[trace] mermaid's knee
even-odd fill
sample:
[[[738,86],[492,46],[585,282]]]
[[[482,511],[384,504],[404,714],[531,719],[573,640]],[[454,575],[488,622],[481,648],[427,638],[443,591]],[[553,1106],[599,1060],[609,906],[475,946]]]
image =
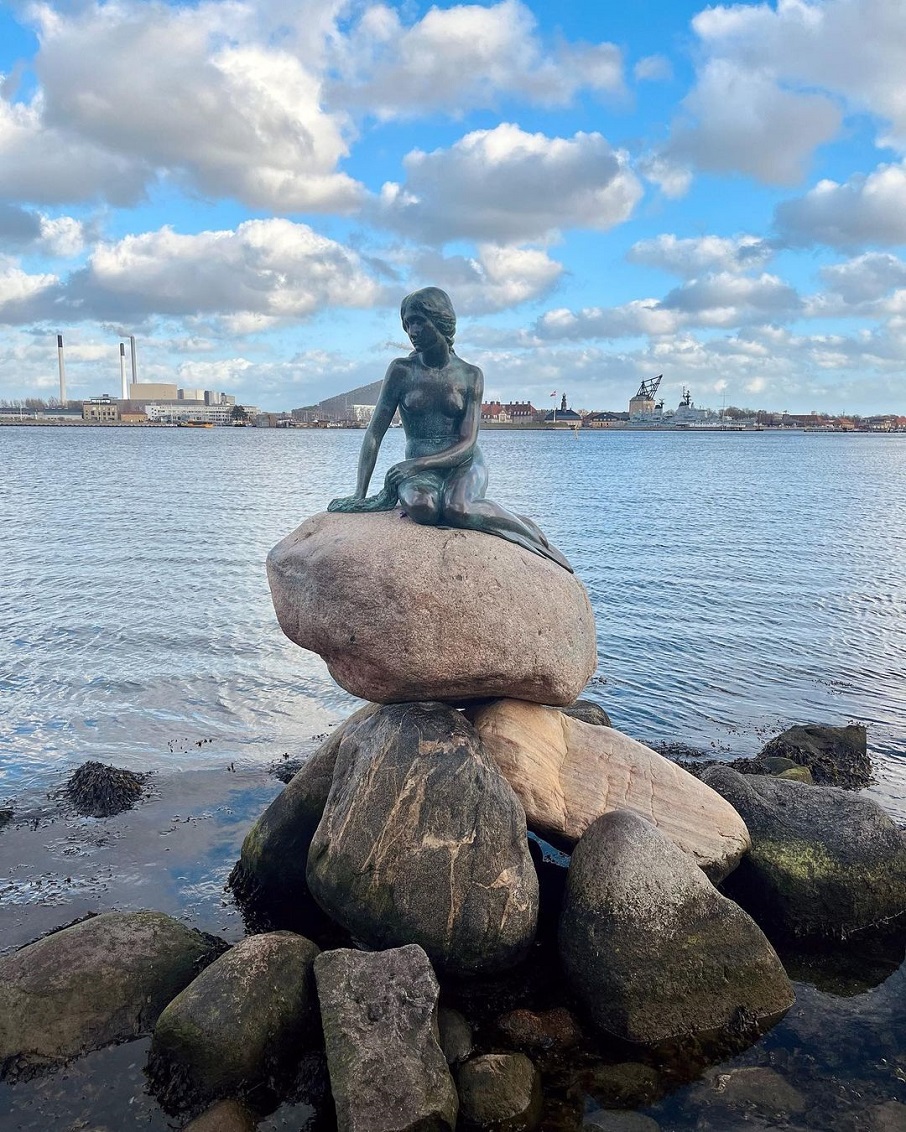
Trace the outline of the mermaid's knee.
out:
[[[401,494],[400,499],[404,510],[413,521],[422,525],[436,525],[440,517],[440,503],[435,493],[422,491],[410,491]]]

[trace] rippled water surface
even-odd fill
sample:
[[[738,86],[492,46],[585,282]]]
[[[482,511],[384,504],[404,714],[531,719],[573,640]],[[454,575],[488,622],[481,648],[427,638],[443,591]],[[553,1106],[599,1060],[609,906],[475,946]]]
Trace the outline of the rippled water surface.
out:
[[[618,728],[646,741],[674,741],[736,753],[754,754],[766,736],[793,722],[864,720],[878,770],[880,799],[898,819],[906,820],[904,695],[906,663],[906,436],[846,436],[803,434],[699,434],[493,432],[482,434],[494,499],[534,517],[570,558],[588,589],[597,616],[600,670],[589,692],[609,709]],[[0,798],[40,790],[88,757],[142,769],[202,768],[215,762],[265,763],[310,749],[313,737],[350,712],[357,702],[333,685],[322,662],[284,639],[273,616],[263,562],[270,547],[333,496],[351,491],[361,431],[4,428],[0,429],[2,597],[0,601]],[[402,432],[390,433],[376,474],[402,455]]]

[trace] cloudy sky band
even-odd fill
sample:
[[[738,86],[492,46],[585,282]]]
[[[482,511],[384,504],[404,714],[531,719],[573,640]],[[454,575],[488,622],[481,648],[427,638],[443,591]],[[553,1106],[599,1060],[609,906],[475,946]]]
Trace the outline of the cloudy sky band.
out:
[[[144,376],[229,389],[248,402],[290,408],[381,375],[394,348],[399,297],[430,282],[448,288],[461,315],[462,352],[484,366],[489,395],[541,399],[545,387],[566,389],[577,407],[621,408],[640,378],[664,371],[668,397],[689,384],[699,403],[733,402],[796,410],[901,411],[897,378],[906,357],[906,208],[906,109],[899,76],[906,43],[906,11],[897,0],[790,0],[709,8],[647,0],[616,16],[579,1],[559,24],[541,1],[430,5],[307,0],[293,6],[230,0],[183,5],[118,0],[105,4],[12,6],[0,21],[0,242],[0,399],[53,394],[56,359],[50,335],[66,334],[72,395],[115,390],[118,334],[140,335]]]

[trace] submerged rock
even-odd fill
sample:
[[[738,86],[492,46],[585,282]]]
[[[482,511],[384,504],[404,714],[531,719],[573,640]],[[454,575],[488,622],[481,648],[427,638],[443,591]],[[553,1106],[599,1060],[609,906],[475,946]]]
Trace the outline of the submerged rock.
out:
[[[81,1053],[149,1033],[166,1005],[227,947],[223,942],[197,931],[158,911],[104,913],[52,934],[0,960],[0,1077],[14,1077],[65,1061]]]
[[[451,1132],[456,1125],[458,1103],[456,1090],[438,1041],[437,1018],[438,983],[423,949],[412,945],[371,954],[345,949],[322,953],[314,963],[338,1132]]]
[[[872,799],[832,787],[819,788],[776,778],[744,776],[727,767],[713,767],[703,778],[743,814],[752,837],[752,849],[727,884],[727,890],[761,923],[783,935],[796,938],[841,937],[891,919],[906,912],[906,840],[888,816]]]
[[[455,709],[443,704],[404,704],[383,707],[347,734],[341,742],[329,798],[309,851],[307,879],[312,892],[324,909],[357,939],[376,949],[418,942],[441,969],[461,973],[500,970],[519,962],[534,938],[538,913],[538,882],[528,849],[524,810],[484,750],[473,727]]]
[[[476,710],[473,720],[483,742],[524,806],[531,831],[560,845],[574,845],[595,818],[614,809],[627,809],[646,817],[699,864],[714,882],[724,878],[736,865],[750,843],[744,821],[720,795],[669,760],[610,727],[591,725],[552,709],[513,700],[501,700]]]
[[[726,1034],[754,1037],[760,1028],[775,1023],[794,1002],[793,990],[777,956],[760,929],[741,908],[718,893],[695,863],[647,820],[629,811],[616,811],[594,821],[573,852],[559,934],[560,953],[568,981],[597,1027],[630,1042],[654,1044],[675,1038]]]
[[[528,1057],[520,1053],[498,1053],[479,1056],[461,1066],[457,1076],[462,1124],[467,1128],[493,1129],[499,1132],[530,1132],[539,1126],[543,1101],[540,1078],[537,1068]]]
[[[228,1099],[216,1103],[185,1127],[182,1132],[254,1132],[257,1122],[247,1108],[236,1100]]]
[[[316,1042],[320,1035],[312,969],[319,948],[303,937],[286,931],[245,938],[212,964],[165,1008],[155,1026],[147,1071],[156,1094],[167,1111],[180,1111],[214,1099],[244,1094],[263,1085],[273,1087],[290,1081],[302,1050]]]
[[[824,725],[798,725],[790,728],[774,738],[763,748],[755,761],[760,762],[772,757],[783,757],[809,769],[815,782],[820,785],[828,785],[855,790],[863,788],[873,781],[872,767],[867,751],[866,729],[863,725],[851,724],[843,727]]]
[[[132,808],[141,796],[148,776],[89,760],[74,771],[64,787],[66,795],[80,813],[86,816],[107,817]]]
[[[506,695],[544,703],[569,704],[579,695],[597,665],[594,616],[582,583],[565,569],[506,540],[478,532],[416,525],[398,511],[379,514],[316,514],[271,550],[266,563],[273,600],[280,627],[294,642],[323,656],[335,681],[352,694],[376,702],[442,701],[449,702]]]

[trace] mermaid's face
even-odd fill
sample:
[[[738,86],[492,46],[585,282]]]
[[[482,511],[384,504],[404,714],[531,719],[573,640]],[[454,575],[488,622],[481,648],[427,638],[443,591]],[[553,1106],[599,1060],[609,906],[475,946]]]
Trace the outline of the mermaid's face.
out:
[[[421,352],[434,346],[441,340],[441,336],[435,325],[425,312],[414,306],[407,308],[402,317],[402,325],[415,350]]]

